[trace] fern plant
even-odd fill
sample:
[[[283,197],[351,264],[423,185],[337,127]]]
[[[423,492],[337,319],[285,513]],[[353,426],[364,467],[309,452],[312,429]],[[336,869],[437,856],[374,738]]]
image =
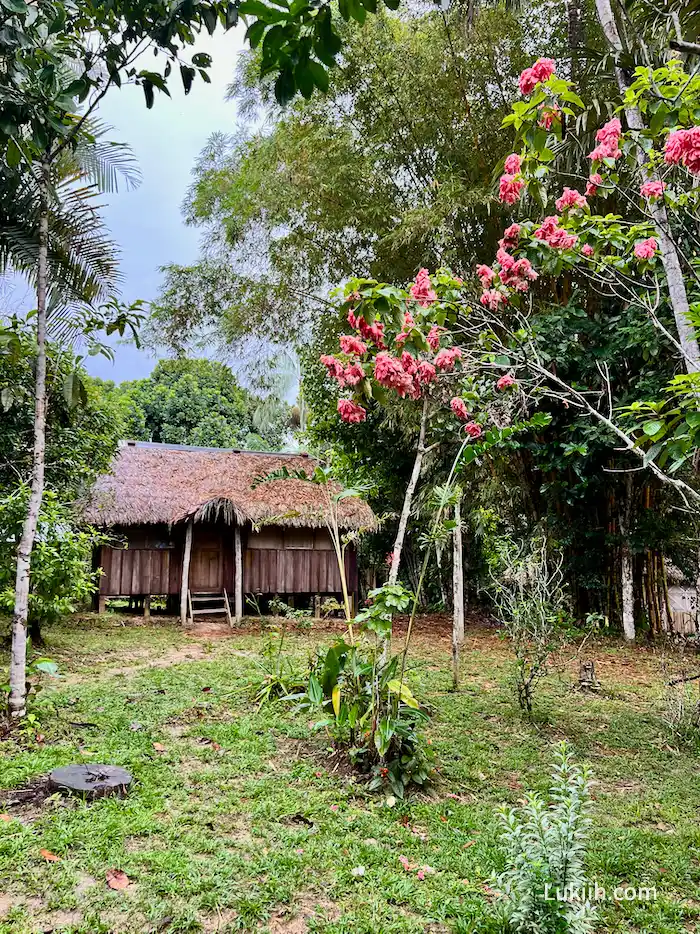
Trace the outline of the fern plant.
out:
[[[585,934],[593,929],[595,910],[588,898],[589,891],[585,868],[586,845],[591,826],[590,776],[586,768],[575,764],[569,747],[562,741],[556,752],[549,801],[536,793],[526,794],[525,805],[516,809],[502,809],[499,814],[502,824],[501,838],[506,852],[506,868],[497,878],[496,882],[500,895],[499,910],[512,930],[529,934]]]

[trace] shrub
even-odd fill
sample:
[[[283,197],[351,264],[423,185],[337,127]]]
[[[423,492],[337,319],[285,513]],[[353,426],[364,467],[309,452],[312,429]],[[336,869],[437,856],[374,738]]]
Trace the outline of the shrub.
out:
[[[40,627],[72,612],[95,591],[100,572],[92,569],[92,556],[94,547],[104,540],[104,536],[94,531],[77,527],[72,513],[60,503],[55,493],[47,491],[43,498],[35,544],[32,553],[31,591],[29,597],[29,628],[35,639],[40,636]],[[26,509],[27,488],[21,487],[0,503],[0,612],[11,613],[14,605],[16,550]]]
[[[500,549],[499,572],[492,570],[492,585],[490,591],[498,618],[506,629],[516,661],[515,672],[515,686],[519,705],[528,715],[532,714],[534,694],[539,681],[547,674],[550,654],[561,646],[564,639],[567,598],[563,585],[562,559],[551,566],[547,552],[547,542],[543,539],[536,539],[530,546],[518,549],[511,541],[505,541]]]
[[[584,864],[587,840],[591,825],[590,812],[590,778],[586,768],[574,765],[568,745],[563,741],[556,752],[549,802],[534,792],[526,795],[525,804],[517,809],[501,809],[500,816],[502,827],[501,837],[506,853],[506,868],[495,880],[501,896],[500,909],[511,930],[533,934],[585,934],[593,929],[595,910],[586,898],[587,880]],[[564,896],[563,900],[557,899],[557,893]]]
[[[289,698],[299,702],[298,709],[320,716],[313,729],[325,729],[336,748],[347,750],[351,762],[366,774],[371,774],[369,788],[375,790],[386,787],[397,797],[402,798],[408,785],[422,786],[428,781],[432,772],[432,750],[420,730],[429,720],[428,711],[422,708],[409,689],[397,676],[400,656],[394,656],[386,666],[378,665],[376,648],[365,642],[351,644],[341,638],[313,659],[305,689]]]

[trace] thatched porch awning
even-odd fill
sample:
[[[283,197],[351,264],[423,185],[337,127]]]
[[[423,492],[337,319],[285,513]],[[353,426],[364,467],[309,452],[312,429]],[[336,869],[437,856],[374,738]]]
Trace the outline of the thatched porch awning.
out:
[[[325,498],[322,490],[313,484],[297,480],[280,480],[253,486],[255,480],[283,467],[292,471],[303,469],[310,474],[314,466],[314,460],[305,454],[274,454],[138,442],[124,442],[120,447],[111,473],[100,478],[95,485],[83,513],[85,520],[94,525],[106,527],[164,523],[172,525],[191,517],[196,521],[217,519],[236,524],[257,523],[274,520],[275,524],[296,527],[320,527],[324,525]],[[374,526],[376,520],[369,506],[358,498],[348,497],[341,500],[339,509],[342,527],[352,529]]]

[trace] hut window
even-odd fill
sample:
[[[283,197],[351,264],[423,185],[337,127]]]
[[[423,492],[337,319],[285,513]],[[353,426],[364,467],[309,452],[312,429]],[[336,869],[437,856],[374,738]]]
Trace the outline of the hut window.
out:
[[[247,547],[250,549],[271,549],[280,550],[284,547],[282,530],[274,527],[263,528],[258,532],[251,533],[248,537]]]
[[[298,549],[310,550],[314,548],[314,529],[289,529],[285,531],[284,542],[284,547],[289,550]]]

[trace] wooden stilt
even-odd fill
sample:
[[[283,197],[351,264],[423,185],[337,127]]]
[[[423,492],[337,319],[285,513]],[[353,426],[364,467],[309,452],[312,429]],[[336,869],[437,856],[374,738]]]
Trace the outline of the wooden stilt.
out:
[[[180,603],[180,620],[183,627],[187,625],[188,611],[189,575],[192,545],[193,529],[193,520],[189,519],[186,527],[182,569]]]
[[[234,530],[235,572],[235,586],[234,603],[235,617],[236,621],[241,621],[243,614],[243,578],[242,555],[242,550],[240,526],[237,524]]]
[[[98,614],[103,614],[106,610],[106,599],[107,599],[105,595],[100,594],[98,598],[97,610]]]
[[[145,595],[144,598],[143,613],[144,619],[149,619],[151,614],[151,595]]]

